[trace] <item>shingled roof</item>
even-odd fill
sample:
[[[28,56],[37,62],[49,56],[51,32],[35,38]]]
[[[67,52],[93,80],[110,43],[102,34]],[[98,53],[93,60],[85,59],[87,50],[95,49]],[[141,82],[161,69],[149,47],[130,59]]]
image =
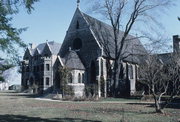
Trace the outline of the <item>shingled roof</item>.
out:
[[[159,54],[157,55],[160,60],[165,64],[169,64],[172,63],[173,53],[162,53],[164,54]]]
[[[79,57],[76,52],[71,50],[72,51],[70,51],[66,54],[64,58],[62,58],[63,64],[67,66],[69,68],[76,69],[85,70],[85,68]]]
[[[90,28],[92,31],[95,38],[101,46],[102,48],[103,46],[103,56],[108,57],[107,53],[107,49],[109,53],[110,52],[111,57],[114,57],[114,37],[113,30],[112,26],[109,25],[88,15],[84,13],[79,10],[88,24],[89,24]],[[140,40],[135,37],[131,36],[133,35],[128,35],[125,42],[122,53],[125,56],[123,57],[128,57],[125,60],[138,63],[140,61],[136,55],[142,55],[146,53],[146,49],[145,49],[140,41]],[[119,41],[120,39],[121,41],[122,35],[125,33],[122,31],[120,31],[119,36]],[[119,42],[119,46],[120,45],[120,41]]]
[[[47,42],[51,51],[52,54],[57,55],[61,47],[61,44],[53,41],[49,42]],[[36,49],[38,49],[39,53],[42,54],[42,52],[46,44],[47,43],[44,43],[40,44],[33,49],[31,47],[29,50],[32,56],[34,55]]]

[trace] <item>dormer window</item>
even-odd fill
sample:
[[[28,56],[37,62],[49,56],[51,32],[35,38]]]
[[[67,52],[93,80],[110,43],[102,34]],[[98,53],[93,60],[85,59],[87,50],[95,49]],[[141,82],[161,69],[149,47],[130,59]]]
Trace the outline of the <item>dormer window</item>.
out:
[[[79,29],[79,21],[77,21],[76,25],[76,29]]]

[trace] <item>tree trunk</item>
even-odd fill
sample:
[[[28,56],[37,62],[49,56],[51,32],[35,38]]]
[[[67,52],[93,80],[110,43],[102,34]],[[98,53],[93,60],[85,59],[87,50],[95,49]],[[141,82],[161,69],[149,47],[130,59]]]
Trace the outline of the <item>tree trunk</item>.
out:
[[[116,91],[117,93],[116,87],[117,77],[117,73],[118,65],[116,60],[115,59],[113,70],[113,90],[112,88],[113,92],[112,90],[113,95],[112,93],[113,97],[116,97]]]
[[[164,112],[161,107],[160,103],[159,103],[157,98],[155,94],[153,92],[153,95],[155,103],[155,107],[156,113],[164,113]]]
[[[155,108],[156,112],[159,113],[164,113],[164,112],[161,108],[160,102],[159,104],[156,99]]]

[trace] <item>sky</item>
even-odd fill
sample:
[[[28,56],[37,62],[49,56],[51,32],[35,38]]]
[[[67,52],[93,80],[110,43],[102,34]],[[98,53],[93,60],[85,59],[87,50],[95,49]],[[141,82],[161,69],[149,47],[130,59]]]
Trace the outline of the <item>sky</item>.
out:
[[[27,31],[23,32],[21,35],[21,39],[26,43],[33,43],[38,44],[46,42],[46,40],[51,41],[55,41],[61,43],[63,42],[66,32],[70,24],[72,18],[77,7],[76,0],[40,0],[40,2],[35,3],[34,7],[35,9],[31,14],[27,14],[27,13],[24,8],[21,8],[19,13],[13,16],[13,18],[12,23],[14,27],[20,28],[24,27],[28,27]],[[172,38],[172,35],[180,35],[180,23],[177,19],[177,16],[180,16],[180,0],[177,0],[176,6],[171,8],[166,14],[162,14],[162,16],[159,16],[158,19],[165,27],[166,33],[169,38]],[[89,7],[87,1],[83,0],[81,0],[80,7],[81,11],[91,15],[91,13],[87,13]],[[14,84],[20,84],[20,77],[15,76],[14,78],[16,78],[16,83]],[[96,19],[99,19],[104,20],[100,17]],[[20,54],[23,55],[23,52]]]
[[[61,43],[62,43],[72,18],[77,6],[76,1],[77,0],[40,0],[40,2],[35,3],[34,7],[35,9],[31,14],[27,14],[26,10],[22,8],[18,14],[14,16],[12,23],[14,26],[19,28],[22,27],[28,27],[27,31],[23,32],[21,35],[22,40],[26,43],[33,43],[37,44],[42,43],[47,41],[45,40],[51,41],[55,41]],[[169,37],[173,37],[171,36],[179,34],[180,36],[180,23],[177,19],[177,16],[180,16],[180,0],[177,0],[176,6],[171,8],[167,13],[158,18],[158,20],[162,22],[165,27],[167,33]],[[86,2],[82,0],[81,0],[80,7],[81,11],[85,12],[88,10],[87,1]],[[97,19],[101,19],[103,18],[99,18]]]

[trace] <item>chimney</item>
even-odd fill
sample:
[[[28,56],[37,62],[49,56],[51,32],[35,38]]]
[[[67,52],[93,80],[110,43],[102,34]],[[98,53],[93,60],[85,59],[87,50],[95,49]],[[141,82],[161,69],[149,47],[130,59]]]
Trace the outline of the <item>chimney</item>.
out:
[[[180,53],[180,36],[178,35],[174,35],[173,38],[173,52],[176,53]]]
[[[29,43],[30,48],[33,49],[37,46],[33,43]]]

